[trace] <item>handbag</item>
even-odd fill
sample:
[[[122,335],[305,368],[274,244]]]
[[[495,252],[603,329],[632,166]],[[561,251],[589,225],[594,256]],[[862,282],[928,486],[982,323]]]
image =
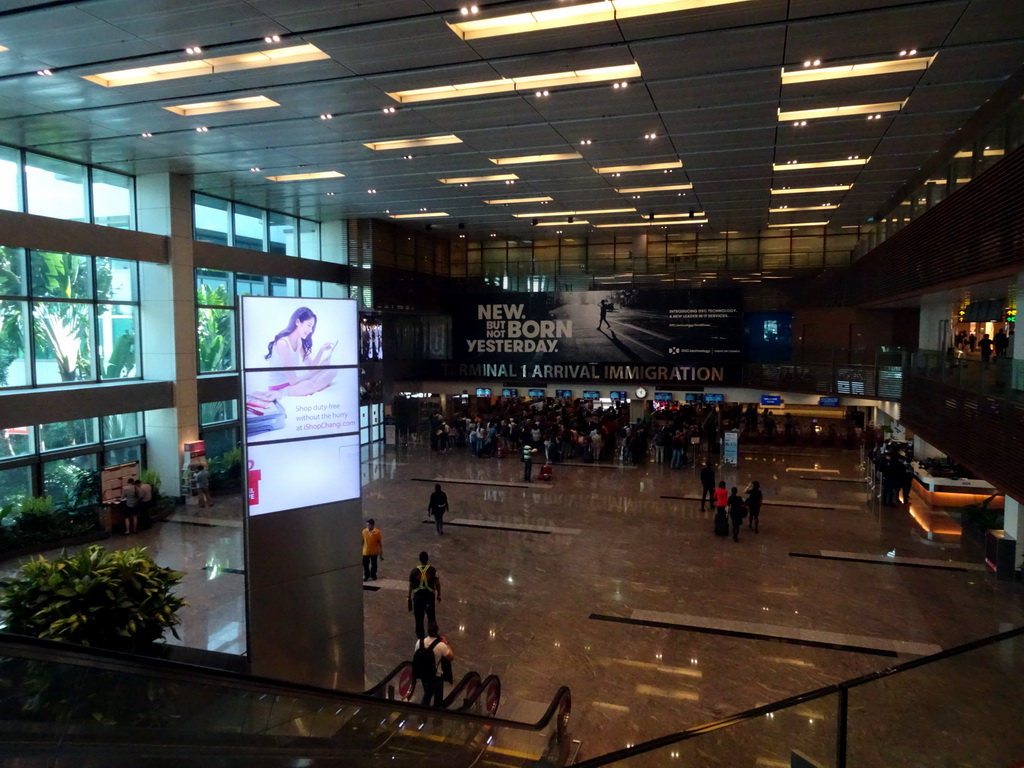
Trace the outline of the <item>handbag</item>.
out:
[[[447,683],[453,683],[453,674],[452,663],[450,659],[443,657],[441,659],[441,679]]]

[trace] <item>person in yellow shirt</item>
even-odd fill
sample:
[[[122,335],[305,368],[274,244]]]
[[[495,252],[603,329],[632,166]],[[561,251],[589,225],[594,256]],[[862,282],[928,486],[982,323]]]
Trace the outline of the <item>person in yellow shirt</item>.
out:
[[[362,550],[362,559],[364,574],[363,581],[377,580],[377,565],[378,557],[383,561],[383,547],[381,531],[375,527],[375,519],[368,519],[366,528],[362,532],[363,545]]]

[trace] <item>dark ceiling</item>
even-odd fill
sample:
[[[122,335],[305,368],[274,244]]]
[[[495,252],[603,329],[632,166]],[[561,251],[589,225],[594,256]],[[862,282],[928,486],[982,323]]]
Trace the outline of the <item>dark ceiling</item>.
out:
[[[595,224],[643,224],[650,215],[691,219],[705,212],[711,229],[753,231],[774,224],[826,221],[834,228],[863,224],[1024,61],[1024,15],[1019,0],[745,0],[557,29],[465,41],[445,24],[576,5],[568,0],[492,3],[465,17],[460,3],[419,0],[91,0],[44,2],[5,0],[0,7],[0,103],[0,142],[132,174],[172,172],[193,175],[195,190],[320,220],[444,212],[415,222],[454,232],[461,221],[470,237],[493,232],[522,239],[556,231],[511,214],[634,208],[635,212],[579,215],[563,228],[574,233],[636,231],[592,228]],[[311,43],[329,56],[322,60],[105,88],[82,76],[132,68],[277,49]],[[549,87],[547,97],[532,89],[411,104],[398,102],[387,92],[634,64],[641,72],[616,89],[611,81]],[[923,70],[783,85],[780,71],[818,60],[820,68],[899,60],[901,54],[936,58]],[[169,106],[263,95],[281,106],[187,117],[164,109]],[[809,119],[804,127],[779,118],[778,112],[906,101],[898,111]],[[462,143],[372,151],[364,142],[452,135]],[[841,160],[871,157],[865,165],[773,172],[773,165]],[[498,167],[490,159],[570,152],[581,158]],[[682,168],[603,175],[594,168],[677,161]],[[518,181],[444,185],[438,179],[512,172]],[[338,170],[345,178],[273,183],[266,176]],[[772,196],[770,189],[852,185],[847,191]],[[551,197],[547,204],[487,205],[485,199]],[[630,193],[618,189],[684,184],[693,189]],[[835,209],[768,213],[769,209],[827,204]]]

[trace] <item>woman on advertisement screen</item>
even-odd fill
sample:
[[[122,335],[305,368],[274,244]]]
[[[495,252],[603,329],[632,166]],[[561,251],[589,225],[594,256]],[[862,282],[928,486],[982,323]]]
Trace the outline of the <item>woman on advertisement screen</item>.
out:
[[[288,395],[297,396],[309,395],[327,388],[335,378],[337,370],[318,370],[301,373],[294,369],[305,367],[316,367],[330,364],[330,358],[337,342],[324,342],[314,356],[313,351],[313,336],[317,322],[317,315],[307,307],[299,307],[292,314],[287,326],[277,334],[268,345],[266,358],[271,367],[291,369],[271,372],[271,389]]]

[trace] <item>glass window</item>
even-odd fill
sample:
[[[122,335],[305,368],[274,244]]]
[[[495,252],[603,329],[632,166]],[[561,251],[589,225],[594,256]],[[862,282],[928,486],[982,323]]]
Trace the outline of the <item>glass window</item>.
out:
[[[26,466],[14,468],[0,469],[0,509],[9,504],[15,504],[28,497],[32,496],[32,466]]]
[[[265,296],[268,294],[267,287],[267,278],[261,275],[253,275],[241,273],[235,274],[235,285],[237,294],[241,296]]]
[[[142,414],[138,412],[130,412],[103,417],[103,441],[111,441],[138,437],[143,434],[142,425]]]
[[[93,298],[91,272],[91,257],[70,254],[44,251],[31,251],[31,288],[33,296],[63,299],[89,299]]]
[[[27,455],[34,452],[33,428],[28,426],[22,427],[12,427],[0,431],[0,458],[7,459]]]
[[[200,404],[200,421],[201,425],[205,425],[237,420],[238,418],[238,409],[236,400],[226,400],[203,403]]]
[[[137,319],[137,307],[133,305],[114,305],[104,304],[97,307],[98,329],[98,342],[97,353],[100,363],[100,379],[106,379],[141,377],[138,370]]]
[[[87,203],[86,185],[87,181],[87,167],[78,164],[26,152],[26,162],[27,212],[39,215],[80,222],[89,222],[90,218]]]
[[[97,444],[98,440],[98,418],[78,420],[46,424],[39,426],[39,451],[45,452],[70,448],[85,445]]]
[[[0,246],[0,296],[25,296],[26,288],[24,277],[24,253],[23,249]]]
[[[198,308],[197,344],[199,373],[212,373],[236,369],[234,358],[235,339],[234,330],[235,314],[233,309]]]
[[[9,147],[0,146],[0,210],[22,211],[20,164],[20,151]]]
[[[298,297],[298,281],[294,278],[270,277],[269,281],[270,295],[277,297]]]
[[[142,461],[141,452],[142,445],[127,445],[109,448],[104,453],[104,462],[103,466],[107,467],[135,461]]]
[[[124,229],[134,229],[133,181],[132,177],[101,170],[95,168],[92,172],[93,218],[94,224]]]
[[[133,302],[137,300],[136,291],[137,281],[136,277],[138,265],[134,262],[104,257],[97,257],[96,262],[96,280],[97,284],[96,297],[98,301],[114,301]]]
[[[37,384],[65,383],[90,379],[93,375],[93,305],[64,302],[36,302],[33,309],[33,332],[36,356],[35,371]]]
[[[261,209],[237,203],[234,206],[234,246],[236,247],[262,251],[266,250],[265,211]]]
[[[268,214],[269,233],[269,252],[293,256],[299,256],[298,228],[296,219],[292,216],[272,212]]]
[[[239,445],[239,432],[237,426],[227,426],[225,427],[207,427],[202,429],[200,435],[206,444],[206,452],[208,461],[222,456],[227,453],[236,449]]]
[[[302,297],[313,298],[320,298],[320,285],[319,281],[309,280],[300,280],[300,292]]]
[[[60,460],[43,463],[43,486],[44,494],[52,497],[54,501],[58,503],[74,495],[76,486],[84,476],[97,470],[97,454],[89,454]]]
[[[194,236],[196,240],[229,245],[229,212],[230,202],[199,194],[194,194]]]
[[[0,387],[23,387],[31,384],[27,338],[28,302],[15,300],[0,300]]]
[[[232,273],[225,271],[202,269],[196,269],[197,300],[198,305],[217,306],[229,306],[233,304],[232,293]]]
[[[299,232],[299,236],[300,254],[302,258],[318,260],[321,258],[320,239],[320,224],[317,222],[300,219],[298,220]],[[340,263],[348,263],[347,257],[342,259]]]

